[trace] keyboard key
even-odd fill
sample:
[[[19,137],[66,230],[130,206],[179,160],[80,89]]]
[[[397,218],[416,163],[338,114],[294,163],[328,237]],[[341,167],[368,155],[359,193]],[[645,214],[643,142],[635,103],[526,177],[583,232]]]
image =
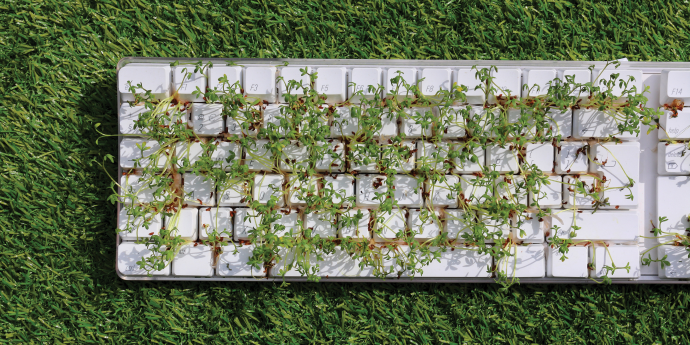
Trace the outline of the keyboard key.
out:
[[[311,212],[304,215],[304,220],[305,228],[312,230],[312,236],[318,235],[322,238],[335,238],[337,233],[337,229],[334,224],[335,220],[333,215],[326,213],[317,213]]]
[[[452,149],[451,144],[446,142],[431,143],[422,141],[418,141],[417,144],[417,153],[416,151],[417,159],[418,169],[422,169],[422,167],[429,167],[429,169],[436,170],[443,172],[450,170],[452,166],[448,156]]]
[[[540,69],[536,70],[524,70],[524,83],[527,87],[527,89],[522,89],[522,97],[535,97],[547,95],[550,87],[556,85],[555,79],[558,77],[555,69]]]
[[[378,206],[381,202],[381,200],[385,200],[386,196],[385,194],[387,192],[386,177],[385,175],[360,175],[359,179],[356,181],[357,201],[357,206]],[[384,193],[383,195],[377,197],[375,193]]]
[[[642,86],[643,81],[642,78],[642,70],[620,69],[615,69],[610,67],[603,70],[594,69],[592,75],[592,79],[594,86],[599,87],[601,92],[603,92],[608,89],[603,82],[609,82],[612,74],[619,74],[618,78],[614,80],[614,84],[611,90],[615,97],[620,97],[618,101],[625,101],[628,97],[621,97],[623,88],[620,87],[621,80],[627,83],[626,89],[631,90],[635,87],[635,93],[639,94],[643,92],[644,90]],[[634,80],[630,80],[631,76]]]
[[[482,202],[486,201],[486,197],[490,196],[490,192],[486,186],[482,186],[477,184],[475,176],[469,175],[461,175],[460,178],[461,188],[462,192],[460,196],[460,201],[471,205],[476,205]]]
[[[673,117],[673,111],[664,111],[664,114],[660,116],[659,123],[662,129],[658,130],[660,140],[676,139],[683,140],[690,139],[690,110],[681,110],[677,112],[677,117]],[[687,105],[690,105],[689,101]]]
[[[470,120],[467,126],[467,132],[476,137],[489,136],[495,139],[496,134],[492,124],[500,121],[501,115],[501,110],[498,108],[484,108],[480,106],[471,107]]]
[[[398,206],[404,206],[421,208],[423,204],[422,195],[422,190],[423,186],[418,185],[416,178],[404,175],[395,175],[393,183],[395,187],[394,197]]]
[[[381,211],[381,213],[377,214],[377,220],[375,224],[374,232],[373,232],[375,240],[380,242],[388,240],[400,239],[404,237],[408,217],[405,210],[397,208],[394,208],[390,211]]]
[[[621,133],[618,127],[619,122],[611,113],[594,109],[577,109],[574,114],[575,123],[574,126],[574,137],[583,139],[594,138],[606,138],[610,136],[614,136],[617,138],[627,140],[637,140],[639,135],[626,131]]]
[[[558,174],[583,174],[588,172],[589,166],[589,161],[587,155],[586,143],[572,142],[562,142],[560,148],[555,148],[556,164],[553,171]]]
[[[533,213],[523,213],[522,224],[518,225],[520,219],[516,216],[513,217],[512,222],[514,227],[513,231],[516,239],[525,243],[544,243],[545,232],[550,229],[551,217],[545,217],[541,219]]]
[[[118,90],[120,93],[121,101],[125,102],[135,100],[134,94],[130,90],[130,85],[138,88],[134,91],[144,97],[145,91],[137,87],[140,83],[145,90],[150,90],[155,98],[159,100],[165,99],[171,95],[170,84],[171,86],[171,69],[169,64],[131,63],[130,63],[120,69],[118,73]]]
[[[207,277],[213,276],[214,270],[212,266],[213,256],[213,249],[211,246],[203,245],[199,245],[195,246],[190,244],[182,246],[172,262],[172,274],[176,276],[184,276]]]
[[[481,172],[486,160],[485,155],[485,151],[482,147],[478,147],[470,150],[473,152],[468,156],[466,160],[461,157],[454,158],[455,166],[454,171],[460,173],[464,173]],[[465,151],[470,149],[462,143],[458,143],[460,144],[454,146],[454,149],[458,151],[465,150]]]
[[[507,118],[510,132],[508,132],[508,136],[513,137],[525,137],[529,139],[534,138],[536,133],[535,122],[532,111],[525,110],[524,115],[522,109],[508,109],[508,114]],[[496,137],[497,133],[493,133],[491,137]],[[526,123],[522,122],[523,118],[526,120]]]
[[[387,97],[391,95],[398,95],[399,100],[406,97],[414,98],[414,94],[407,88],[417,84],[417,69],[413,68],[396,67],[394,68],[388,68],[384,77],[385,89],[385,96]],[[403,79],[394,85],[391,80],[399,76]],[[408,84],[408,87],[407,87],[403,84]]]
[[[173,231],[171,235],[173,237],[179,236],[183,239],[190,241],[196,241],[198,237],[198,218],[199,209],[190,207],[189,207],[178,210],[178,212],[174,212],[172,216],[165,218],[165,228],[171,231]]]
[[[540,208],[560,208],[562,205],[562,197],[563,181],[561,176],[549,176],[548,179],[549,184],[537,184],[536,189],[538,190],[530,192],[530,205],[536,207],[538,202]]]
[[[172,68],[173,82],[174,92],[177,92],[179,100],[182,102],[204,102],[204,94],[206,91],[207,82],[206,77],[204,74],[205,70],[201,69],[195,72],[195,65],[179,65]],[[198,97],[192,93],[198,89],[201,93]]]
[[[601,278],[605,276],[614,279],[620,278],[635,279],[640,277],[640,252],[637,245],[612,245],[607,247],[600,246],[590,247],[590,261],[594,266],[594,270],[590,270],[590,278]],[[619,268],[612,272],[606,270],[606,267],[616,267]],[[624,268],[629,264],[630,270]]]
[[[374,173],[379,171],[377,163],[381,158],[380,146],[373,144],[355,144],[349,147],[348,154],[349,167],[350,171],[356,171],[364,173]]]
[[[413,170],[415,166],[416,160],[415,158],[417,154],[417,141],[411,140],[405,140],[382,146],[382,166],[388,169],[394,169],[399,173],[409,172]]]
[[[147,179],[142,180],[142,176],[131,174],[129,175],[122,175],[120,179],[120,185],[122,189],[121,195],[128,195],[128,196],[120,199],[122,203],[129,205],[133,203],[137,204],[142,203],[150,203],[154,201],[161,201],[164,199],[162,195],[158,195],[154,199],[154,193],[157,188],[154,189],[155,185],[151,186],[154,181]]]
[[[428,278],[446,278],[457,277],[490,278],[492,275],[491,268],[493,261],[491,255],[487,253],[479,254],[475,247],[464,247],[446,248],[445,251],[436,247],[430,247],[430,251],[440,251],[440,258],[437,260],[433,260],[427,265],[422,267],[423,271],[423,277]]]
[[[291,175],[288,185],[286,186],[288,189],[288,198],[290,205],[306,205],[308,198],[313,195],[318,195],[317,191],[318,185],[317,187],[318,176],[309,176],[306,180],[302,174],[298,177],[295,175]]]
[[[335,114],[334,112],[331,128],[331,136],[339,138],[342,137],[351,137],[359,132],[358,118],[352,115],[361,116],[363,112],[363,109],[359,107],[336,107]]]
[[[183,172],[183,171],[192,170],[193,166],[204,154],[204,150],[201,142],[195,141],[197,142],[178,142],[175,146],[177,161],[176,165],[178,169],[178,171]]]
[[[284,208],[279,211],[281,218],[275,221],[271,224],[271,228],[270,233],[274,235],[279,237],[290,236],[292,237],[300,235],[301,228],[298,225],[298,220],[302,220],[301,214],[295,209]]]
[[[217,136],[226,129],[222,115],[223,105],[221,104],[215,104],[195,103],[191,105],[192,111],[192,124],[194,133],[200,136]]]
[[[375,94],[369,87],[373,87],[375,92],[383,84],[382,79],[382,70],[379,68],[353,68],[350,74],[348,91],[351,102],[360,102],[362,98],[372,100]],[[362,95],[355,95],[355,93],[361,91]]]
[[[414,234],[415,239],[422,240],[428,240],[440,236],[443,226],[441,222],[441,215],[437,212],[433,212],[427,209],[409,209],[409,217],[408,226]]]
[[[201,240],[209,240],[209,236],[214,233],[216,237],[222,237],[223,242],[229,240],[233,237],[232,209],[225,207],[211,207],[200,209],[198,219],[200,225],[199,238]],[[220,239],[214,238],[210,238],[212,241]]]
[[[546,267],[545,250],[543,244],[528,244],[530,245],[515,246],[509,249],[512,255],[500,259],[497,264],[497,269],[501,272],[505,273],[509,278],[515,277],[522,278],[541,278],[545,276]]]
[[[660,93],[660,104],[671,104],[673,100],[677,99],[687,104],[690,104],[690,71],[666,70],[661,70]]]
[[[321,193],[325,196],[331,194],[333,203],[337,204],[342,202],[345,207],[354,203],[350,198],[354,197],[355,193],[355,179],[352,175],[338,174],[336,175],[331,175],[325,176],[323,181],[324,185],[321,189]]]
[[[690,175],[690,151],[685,143],[674,144],[662,143],[664,142],[658,144],[658,175]]]
[[[235,180],[228,180],[226,184],[220,185],[217,186],[218,200],[218,206],[246,206],[248,201],[250,201],[251,189],[247,181]]]
[[[142,128],[135,128],[135,121],[139,119],[140,115],[150,111],[144,106],[131,106],[127,103],[120,104],[119,113],[119,130],[121,134],[131,134],[140,135],[142,132]]]
[[[421,72],[422,79],[421,84],[421,93],[426,96],[434,96],[441,90],[450,91],[451,87],[451,81],[452,73],[451,69],[431,68],[424,68]]]
[[[252,171],[272,171],[275,167],[275,160],[268,148],[269,141],[264,139],[259,139],[254,142],[249,144],[250,146],[246,148],[246,152],[245,161],[251,172]]]
[[[281,152],[280,163],[280,169],[283,171],[306,171],[310,165],[308,147],[303,145],[299,141],[293,140],[290,144],[284,147]]]
[[[374,112],[370,109],[365,113],[369,116],[375,116],[380,118],[381,128],[374,131],[374,137],[392,137],[398,135],[398,118],[400,117],[398,113],[390,113],[387,107],[382,113],[378,113]]]
[[[486,90],[486,85],[480,80],[476,77],[477,70],[467,69],[462,68],[457,70],[457,86],[465,86],[469,89],[465,92],[467,99],[467,103],[472,104],[483,105],[486,100],[485,90],[477,87],[483,85]]]
[[[280,207],[284,205],[282,186],[284,182],[284,175],[276,175],[268,174],[266,175],[256,175],[254,178],[253,199],[258,201],[263,204],[265,204],[271,199],[271,195],[277,197],[276,205]]]
[[[526,145],[525,158],[526,163],[530,165],[536,165],[538,169],[544,172],[551,172],[554,164],[554,146],[550,143],[530,143]]]
[[[167,161],[167,152],[162,150],[158,142],[151,140],[136,138],[123,138],[120,144],[119,155],[120,153],[120,166],[124,169],[133,169],[156,168],[165,168]],[[149,162],[153,158],[155,162]]]
[[[653,223],[660,228],[663,233],[659,239],[660,242],[672,241],[674,234],[685,235],[690,227],[689,210],[689,206],[687,195],[690,195],[690,176],[659,176],[657,180],[657,216],[654,220]],[[658,217],[666,217],[668,220],[658,225]]]
[[[276,67],[246,67],[244,73],[244,82],[245,92],[248,97],[266,101],[272,103],[276,101]]]
[[[578,177],[570,175],[572,176],[564,176],[563,181],[564,181],[563,190],[563,205],[567,208],[577,207],[579,209],[591,209],[595,207],[596,199],[590,195],[593,193],[598,193],[599,199],[603,201],[603,189],[600,180],[590,175],[582,175]],[[588,194],[585,194],[578,191],[577,186],[577,181],[581,181],[583,183],[583,187]]]
[[[321,254],[321,260],[317,260],[317,253],[311,253],[309,259],[309,264],[313,267],[318,264],[318,271],[315,275],[328,279],[328,277],[348,278],[363,277],[373,277],[373,268],[370,266],[359,266],[361,259],[352,259],[348,253],[339,247],[336,247],[334,252],[329,254]],[[297,264],[295,260],[293,251],[289,251],[283,249],[279,253],[281,258],[271,270],[271,276],[280,277],[302,277],[302,274],[297,271]]]
[[[456,240],[461,243],[465,241],[462,235],[466,233],[472,234],[472,227],[477,221],[474,212],[468,212],[456,209],[444,209],[445,231],[449,240]]]
[[[682,246],[667,246],[666,245],[658,247],[658,258],[664,258],[666,255],[666,260],[672,265],[666,266],[662,269],[661,267],[661,263],[658,263],[658,275],[662,278],[674,278],[679,279],[690,278],[690,260],[688,257],[688,250]]]
[[[589,250],[587,247],[579,246],[572,246],[568,248],[568,252],[564,254],[560,252],[558,248],[553,248],[549,246],[547,249],[547,269],[546,276],[549,277],[576,278],[587,278],[589,274],[589,271],[587,266],[589,261]]]
[[[579,84],[586,84],[592,80],[591,71],[587,69],[568,69],[564,70],[559,70],[559,77],[564,83],[568,82],[568,77],[572,77],[572,82]],[[582,99],[589,97],[589,92],[582,92],[581,88],[575,88],[570,95],[573,96],[578,96]]]
[[[302,69],[306,69],[306,73],[313,73],[312,68],[303,66],[301,67],[291,67],[284,67],[280,69],[280,76],[284,79],[279,82],[279,102],[286,103],[285,96],[288,92],[287,88],[290,81],[297,81],[301,87],[297,86],[291,86],[289,93],[291,95],[300,97],[304,95],[305,89],[308,90],[311,82],[309,74],[302,75]]]
[[[262,127],[267,130],[272,134],[278,134],[280,138],[284,137],[286,133],[286,128],[282,127],[281,120],[286,121],[287,119],[285,115],[281,113],[281,108],[284,108],[280,105],[271,104],[266,106],[263,110],[263,120]],[[231,134],[241,134],[241,127],[238,123],[234,129],[229,124],[228,129]],[[229,122],[234,120],[229,119]]]
[[[405,115],[402,119],[399,131],[407,137],[410,138],[421,138],[430,137],[432,134],[432,130],[431,123],[435,117],[431,109],[427,107],[409,108],[404,110]],[[424,126],[420,123],[424,121],[429,121],[428,125]]]
[[[347,92],[346,83],[346,69],[343,67],[324,67],[320,68],[317,68],[316,91],[322,95],[326,95],[326,100],[324,101],[328,104],[341,103],[346,101],[347,97],[346,90]]]
[[[160,271],[152,269],[148,272],[144,269],[140,268],[138,262],[153,255],[152,251],[148,249],[146,244],[138,244],[130,242],[122,242],[117,247],[117,269],[120,274],[128,276],[144,276],[150,274],[154,276],[166,276],[170,275],[170,265],[167,265]]]
[[[132,241],[144,238],[149,238],[154,235],[159,235],[162,224],[162,218],[160,213],[152,214],[150,211],[136,216],[129,213],[131,212],[128,208],[122,207],[119,213],[119,220],[118,229],[122,231],[117,232],[123,241]]]
[[[325,142],[318,141],[317,145],[320,149],[322,146],[326,150],[317,152],[315,155],[321,159],[316,161],[315,170],[321,172],[339,172],[343,171],[345,163],[345,155],[344,157],[345,145],[340,140],[332,139]]]
[[[242,75],[243,70],[241,66],[236,66],[218,65],[214,64],[214,66],[208,68],[209,77],[208,80],[208,86],[210,90],[217,90],[226,93],[234,92],[238,94],[243,94]],[[226,84],[219,81],[224,76],[227,80]]]
[[[471,110],[468,110],[467,107],[456,106],[444,107],[446,106],[437,107],[439,115],[439,121],[441,122],[443,130],[443,139],[451,139],[466,137],[466,124],[465,119],[468,118]]]
[[[351,209],[340,215],[339,222],[340,226],[338,230],[338,234],[340,238],[346,238],[350,237],[353,238],[370,239],[369,229],[370,213],[368,209],[361,209],[353,210]]]
[[[213,142],[216,146],[215,150],[211,154],[211,158],[215,163],[215,167],[217,167],[228,171],[235,165],[239,165],[242,157],[241,152],[241,146],[234,142],[222,141],[217,139]]]
[[[262,266],[258,268],[247,264],[251,257],[254,249],[254,245],[243,245],[241,246],[229,246],[223,247],[223,252],[218,258],[218,264],[216,270],[217,275],[223,277],[265,277],[266,271]]]
[[[502,68],[497,70],[492,70],[491,74],[493,78],[493,85],[489,85],[495,89],[494,93],[489,93],[489,103],[497,103],[497,97],[500,96],[504,99],[514,96],[520,97],[521,93],[521,77],[522,73],[521,69]]]
[[[605,178],[604,187],[605,187],[604,196],[613,207],[618,206],[622,208],[634,208],[638,206],[638,201],[641,197],[638,184],[640,167],[640,144],[637,142],[627,142],[619,144],[610,143],[602,144],[596,144],[592,146],[592,154],[594,163],[590,165],[591,172],[596,173]],[[629,195],[633,196],[632,200],[629,199]],[[632,186],[629,179],[633,180]]]
[[[227,130],[227,134],[239,137],[246,136],[256,136],[260,126],[262,117],[261,112],[261,106],[248,106],[238,110],[236,114],[228,114],[225,120],[225,125],[224,129]],[[269,105],[265,107],[270,110],[273,105]]]
[[[183,173],[185,199],[184,202],[193,206],[215,206],[215,184],[211,176],[198,175],[191,173]]]
[[[459,177],[452,175],[443,176],[444,180],[432,181],[428,180],[426,183],[426,196],[425,205],[428,207],[439,207],[458,208],[458,196],[456,192],[453,188],[459,183]]]
[[[519,171],[518,164],[517,152],[508,147],[493,146],[489,146],[487,150],[488,155],[486,163],[490,170],[494,170],[500,173],[510,173]]]
[[[234,241],[245,240],[249,240],[252,232],[261,227],[262,221],[262,215],[256,211],[251,209],[245,208],[235,208],[234,225]]]
[[[502,175],[499,179],[495,180],[494,193],[495,197],[508,200],[513,204],[518,204],[527,205],[528,197],[528,193],[524,178],[520,176],[510,175]]]
[[[488,214],[488,212],[482,212],[478,213],[481,220],[487,228],[489,234],[486,243],[495,243],[494,239],[496,238],[501,239],[501,242],[505,243],[506,240],[510,238],[514,238],[514,235],[512,233],[511,220],[498,215]]]
[[[583,240],[600,241],[623,242],[637,241],[639,230],[639,220],[637,211],[599,210],[593,213],[588,210],[582,211],[566,210],[555,214],[552,218],[552,225],[560,227],[556,234],[562,238],[569,238],[579,241]],[[575,226],[581,228],[576,230]]]
[[[551,109],[545,114],[545,118],[548,124],[549,124],[549,128],[545,130],[545,135],[555,137],[560,135],[560,139],[562,140],[573,136],[573,113],[571,109],[565,110],[555,109]]]

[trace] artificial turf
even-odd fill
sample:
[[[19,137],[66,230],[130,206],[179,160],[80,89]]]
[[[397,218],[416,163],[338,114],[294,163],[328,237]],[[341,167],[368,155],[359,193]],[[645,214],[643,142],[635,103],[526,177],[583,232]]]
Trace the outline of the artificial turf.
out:
[[[97,129],[109,134],[116,133],[116,62],[125,56],[342,58],[606,60],[625,57],[631,60],[688,61],[690,50],[690,8],[686,1],[664,2],[630,1],[445,1],[258,1],[184,1],[174,2],[49,0],[37,1],[0,1],[0,309],[0,343],[220,343],[224,344],[379,343],[439,344],[446,343],[585,343],[690,344],[688,311],[690,290],[682,286],[518,286],[502,292],[497,285],[304,283],[282,286],[272,283],[140,283],[119,281],[114,269],[115,206],[106,201],[111,181],[100,164],[107,154],[116,155],[116,138],[99,139]],[[106,169],[114,175],[116,166],[107,162]]]

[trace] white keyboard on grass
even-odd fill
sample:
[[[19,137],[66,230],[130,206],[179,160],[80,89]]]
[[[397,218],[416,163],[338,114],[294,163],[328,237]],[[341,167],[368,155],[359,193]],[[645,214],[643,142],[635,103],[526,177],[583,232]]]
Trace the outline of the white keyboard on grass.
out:
[[[690,98],[690,63],[509,61],[295,60],[179,60],[128,58],[118,64],[119,175],[113,200],[118,201],[117,271],[124,280],[323,280],[374,281],[533,282],[603,282],[676,283],[690,280],[689,242],[690,186],[690,112],[682,107]]]

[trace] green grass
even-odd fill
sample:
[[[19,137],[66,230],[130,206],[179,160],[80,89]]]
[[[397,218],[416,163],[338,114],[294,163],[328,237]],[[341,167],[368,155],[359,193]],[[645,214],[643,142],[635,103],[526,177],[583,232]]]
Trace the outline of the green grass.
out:
[[[0,166],[0,342],[33,343],[255,343],[259,344],[334,343],[555,343],[689,343],[687,309],[690,303],[690,290],[680,286],[519,286],[502,293],[496,285],[428,284],[292,284],[284,288],[272,283],[130,283],[119,280],[114,269],[115,206],[106,202],[110,182],[99,163],[106,154],[117,154],[115,138],[96,142],[96,122],[108,133],[116,133],[116,62],[126,56],[344,58],[602,60],[625,57],[631,60],[688,61],[690,50],[690,8],[686,2],[613,1],[609,2],[530,1],[506,3],[487,1],[374,1],[358,4],[341,1],[291,3],[256,1],[223,3],[183,1],[177,3],[52,0],[42,2],[0,1]]]

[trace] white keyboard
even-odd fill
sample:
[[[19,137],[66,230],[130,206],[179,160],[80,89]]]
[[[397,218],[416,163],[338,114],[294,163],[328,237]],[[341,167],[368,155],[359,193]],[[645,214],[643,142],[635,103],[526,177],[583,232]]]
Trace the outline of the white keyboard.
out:
[[[690,277],[689,245],[690,183],[690,111],[681,108],[690,98],[690,63],[653,63],[621,62],[618,67],[602,62],[510,61],[292,60],[182,60],[126,58],[118,64],[119,148],[117,270],[121,278],[131,280],[241,280],[404,281],[574,283],[610,281],[616,283],[685,283]],[[647,98],[643,104],[631,106],[641,94]]]

